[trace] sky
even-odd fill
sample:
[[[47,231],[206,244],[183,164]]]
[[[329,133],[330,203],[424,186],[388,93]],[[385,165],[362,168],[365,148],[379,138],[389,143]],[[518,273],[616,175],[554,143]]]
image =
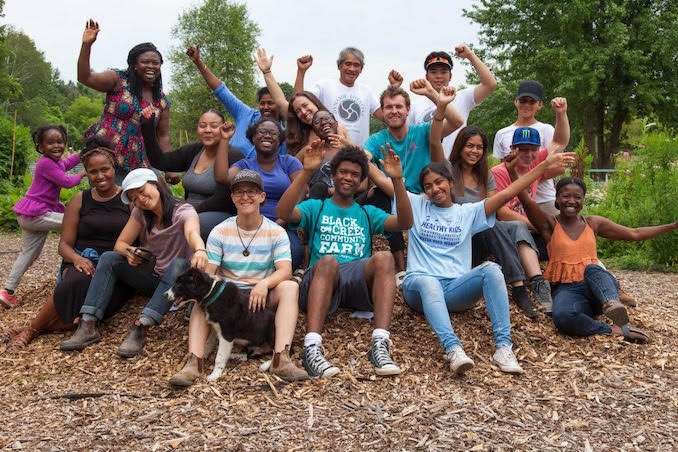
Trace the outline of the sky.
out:
[[[260,26],[259,44],[275,57],[272,70],[277,80],[293,84],[296,72],[296,57],[311,53],[315,62],[306,75],[307,84],[322,78],[338,78],[336,62],[339,51],[345,46],[355,46],[365,53],[365,67],[359,79],[378,93],[387,85],[387,73],[392,69],[399,70],[407,82],[424,76],[423,60],[431,50],[451,50],[459,43],[477,44],[478,26],[462,16],[462,9],[472,7],[472,0],[425,0],[413,2],[409,0],[374,1],[352,0],[321,2],[309,0],[246,0],[250,18]],[[65,81],[76,79],[76,67],[85,21],[91,17],[98,21],[101,30],[92,48],[91,67],[97,71],[109,68],[124,68],[128,49],[141,42],[152,41],[164,55],[180,43],[172,37],[171,29],[179,14],[200,2],[196,0],[119,0],[114,3],[95,0],[6,0],[3,17],[0,23],[13,25],[31,37],[50,63],[57,68]],[[452,84],[458,86],[465,82],[465,73],[471,66],[455,58]],[[171,65],[166,62],[162,69],[166,92],[171,88]],[[263,79],[257,69],[258,82],[263,86]],[[128,16],[121,15],[123,11],[130,11]]]

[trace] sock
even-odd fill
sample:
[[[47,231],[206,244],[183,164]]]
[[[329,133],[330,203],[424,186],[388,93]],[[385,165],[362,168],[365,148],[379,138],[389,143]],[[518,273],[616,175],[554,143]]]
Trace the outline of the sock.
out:
[[[321,345],[322,343],[322,337],[319,333],[310,332],[306,334],[304,341],[304,347],[308,347],[314,345]]]
[[[519,299],[524,299],[525,297],[529,298],[527,291],[525,286],[514,286],[511,291],[514,301],[516,301]]]
[[[82,320],[85,321],[96,321],[98,320],[97,317],[91,314],[83,313],[82,316]]]
[[[156,325],[156,324],[155,320],[148,316],[142,314],[139,319],[140,324],[144,326],[151,326]]]
[[[5,292],[9,295],[14,295],[14,290],[9,289],[5,288]]]
[[[374,328],[372,335],[373,340],[378,338],[380,339],[384,339],[389,340],[390,338],[390,332],[386,330],[378,328]]]

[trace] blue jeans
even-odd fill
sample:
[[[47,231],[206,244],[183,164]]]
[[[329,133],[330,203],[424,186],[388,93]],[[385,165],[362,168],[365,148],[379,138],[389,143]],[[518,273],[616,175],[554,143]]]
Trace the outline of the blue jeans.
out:
[[[299,267],[302,263],[303,257],[303,248],[297,234],[297,229],[293,230],[288,227],[287,226],[286,230],[290,243],[290,247],[292,262],[292,269],[293,271]]]
[[[461,343],[455,334],[453,330],[448,312],[459,312],[467,310],[474,306],[480,298],[484,297],[486,306],[492,325],[496,347],[511,345],[508,297],[502,272],[498,264],[490,262],[485,262],[462,276],[455,279],[442,278],[426,275],[408,275],[403,282],[403,293],[405,301],[412,309],[423,313],[439,339],[446,352],[450,351],[453,347],[461,347]]]
[[[129,265],[125,257],[113,251],[107,251],[101,255],[100,259],[86,295],[85,301],[80,311],[81,314],[90,314],[102,320],[107,307],[110,301],[117,281],[121,281],[134,288],[144,295],[151,297],[141,314],[151,318],[159,325],[171,306],[170,302],[164,297],[164,293],[173,285],[176,279],[190,265],[184,258],[175,258],[166,270],[162,278],[154,274],[148,273],[139,273],[135,267]]]
[[[552,318],[557,329],[565,334],[575,336],[588,336],[598,334],[611,334],[612,330],[608,324],[594,320],[593,316],[602,314],[602,307],[607,300],[619,300],[618,287],[615,277],[598,265],[590,264],[585,268],[583,281],[572,283],[558,284],[554,286],[553,297],[553,311]]]

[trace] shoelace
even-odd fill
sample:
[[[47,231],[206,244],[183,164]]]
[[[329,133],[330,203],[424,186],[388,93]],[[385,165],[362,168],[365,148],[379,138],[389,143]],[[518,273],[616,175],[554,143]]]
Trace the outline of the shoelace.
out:
[[[308,348],[307,358],[309,366],[317,372],[322,374],[325,370],[331,367],[331,364],[327,360],[324,355],[320,346],[318,345],[313,345]]]
[[[518,363],[510,348],[506,347],[503,347],[498,350],[499,352],[499,356],[502,361],[509,361]]]
[[[373,344],[375,361],[381,366],[389,364],[394,364],[389,354],[390,339],[376,339]]]

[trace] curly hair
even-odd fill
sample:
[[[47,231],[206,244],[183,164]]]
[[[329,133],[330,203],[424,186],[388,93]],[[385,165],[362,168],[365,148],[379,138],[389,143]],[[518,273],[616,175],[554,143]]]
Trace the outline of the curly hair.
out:
[[[312,125],[301,122],[296,115],[293,105],[294,100],[299,97],[305,97],[320,110],[328,110],[319,98],[312,93],[307,91],[301,91],[294,94],[290,97],[288,111],[286,135],[287,153],[292,156],[296,155],[307,142],[312,129]]]
[[[43,154],[40,150],[40,144],[42,143],[45,133],[50,130],[57,130],[61,135],[64,142],[68,141],[67,140],[67,131],[65,127],[61,125],[55,125],[51,124],[49,125],[45,125],[38,128],[32,132],[31,136],[36,148],[37,152]]]
[[[161,64],[163,63],[163,58],[156,46],[149,42],[136,45],[129,51],[127,59],[128,67],[125,72],[128,78],[131,90],[137,98],[142,98],[142,92],[143,84],[138,78],[136,73],[135,66],[140,55],[146,52],[151,51],[155,53],[159,56]],[[158,102],[162,97],[162,78],[160,72],[152,84],[152,95],[154,102]]]
[[[367,177],[369,169],[367,157],[363,149],[354,145],[345,145],[337,152],[330,162],[330,167],[332,176],[335,175],[339,166],[342,162],[347,161],[358,164],[361,168],[361,181]]]
[[[116,165],[115,156],[115,152],[109,140],[101,136],[96,135],[92,135],[85,140],[80,156],[80,160],[84,168],[87,169],[88,163],[91,158],[98,155],[105,156],[109,161],[114,169]]]
[[[487,154],[488,146],[488,138],[482,129],[476,126],[473,125],[462,128],[456,138],[451,151],[449,158],[452,170],[452,176],[455,183],[454,194],[460,197],[464,195],[464,183],[462,169],[462,162],[461,153],[470,138],[474,136],[480,136],[483,144],[483,153],[479,161],[475,163],[471,169],[474,178],[478,184],[479,192],[479,198],[483,199],[487,196],[489,167]]]
[[[556,198],[560,192],[565,186],[570,185],[575,185],[579,186],[582,190],[585,197],[587,191],[587,187],[585,183],[581,179],[574,177],[564,177],[558,181],[555,188],[556,192]],[[557,201],[554,201],[554,205],[556,209],[560,210],[560,206],[558,205]]]
[[[260,125],[266,122],[269,122],[275,125],[278,130],[280,143],[282,143],[285,138],[285,131],[282,127],[279,122],[269,118],[260,118],[259,120],[249,126],[246,131],[246,137],[251,143],[253,137]]]

